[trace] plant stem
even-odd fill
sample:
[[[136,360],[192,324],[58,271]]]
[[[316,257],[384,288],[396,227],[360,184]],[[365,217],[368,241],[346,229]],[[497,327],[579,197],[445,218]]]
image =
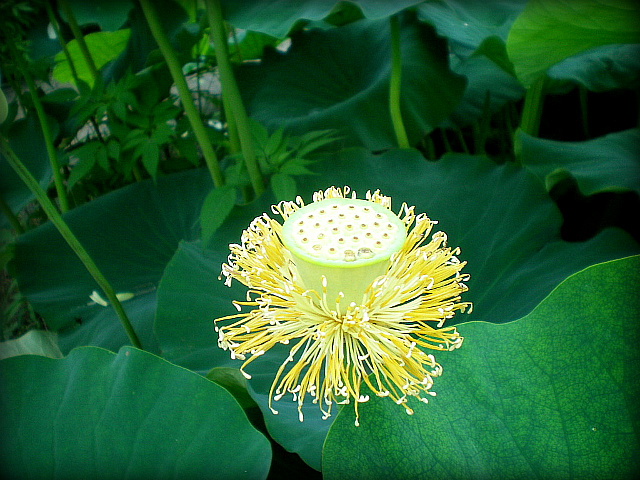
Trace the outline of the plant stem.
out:
[[[460,144],[460,146],[465,154],[469,154],[469,149],[466,142],[463,134],[459,127],[455,127],[454,131],[455,131],[457,137]]]
[[[55,16],[52,8],[49,2],[45,2],[45,8],[50,22],[56,34],[58,40],[61,46],[66,59],[69,65],[72,76],[75,81],[76,85],[79,85],[79,79],[75,65],[67,47],[67,44],[62,36],[59,26],[59,24]]]
[[[239,137],[235,118],[231,111],[228,97],[223,90],[222,95],[222,100],[225,117],[227,125],[227,130],[229,137],[229,151],[233,154],[241,152],[241,146]]]
[[[50,220],[54,225],[68,244],[80,259],[102,290],[115,310],[132,345],[137,348],[143,348],[114,290],[80,242],[70,229],[62,217],[37,181],[11,149],[5,137],[0,135],[0,151],[5,157],[7,161],[28,187],[32,191]]]
[[[406,132],[401,113],[400,97],[401,83],[401,62],[400,39],[398,18],[395,15],[390,18],[391,44],[391,72],[389,96],[389,105],[392,123],[399,148],[410,148],[409,141]]]
[[[61,209],[63,213],[69,210],[69,203],[64,185],[60,167],[58,163],[56,152],[51,132],[44,109],[40,100],[35,82],[28,69],[28,65],[26,65],[20,53],[10,41],[9,47],[19,69],[21,71],[29,89],[33,104],[39,121],[43,136],[47,153],[51,167],[55,186]]]
[[[23,226],[20,223],[18,219],[2,196],[0,196],[0,211],[2,211],[8,219],[10,224],[17,234],[21,234],[25,231]]]
[[[444,128],[439,128],[443,144],[447,153],[449,153],[453,151],[445,130]]]
[[[534,82],[527,90],[525,96],[522,114],[520,122],[520,129],[524,132],[532,136],[538,136],[543,105],[544,93],[546,77],[543,75]]]
[[[227,36],[219,0],[205,0],[208,19],[214,44],[216,59],[220,76],[224,105],[226,109],[228,124],[230,118],[233,117],[231,125],[235,124],[243,156],[256,197],[264,191],[264,184],[255,153],[252,134],[247,114],[234,75],[227,48]]]
[[[580,105],[581,113],[581,118],[583,133],[586,139],[590,138],[588,119],[588,112],[587,99],[588,91],[583,85],[579,85],[578,88]]]
[[[98,76],[98,70],[89,50],[74,14],[67,0],[58,0],[58,4],[67,18],[67,22],[80,49],[82,55],[86,63],[92,77],[95,82]]]
[[[170,43],[169,39],[161,24],[154,6],[149,0],[139,0],[152,34],[158,45],[168,67],[173,80],[177,88],[182,105],[196,137],[215,187],[219,187],[224,183],[222,173],[218,164],[218,160],[204,125],[196,108],[189,90],[176,54]]]

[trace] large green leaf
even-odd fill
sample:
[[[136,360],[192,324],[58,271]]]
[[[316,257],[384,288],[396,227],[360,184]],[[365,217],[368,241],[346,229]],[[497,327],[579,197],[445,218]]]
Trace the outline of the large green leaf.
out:
[[[568,58],[550,67],[547,73],[550,78],[557,80],[568,80],[582,85],[591,91],[601,92],[616,89],[632,89],[640,87],[640,44],[613,44],[594,48]]]
[[[39,182],[43,189],[47,187],[52,177],[51,168],[47,155],[46,148],[39,124],[35,116],[30,116],[17,121],[8,129],[7,136],[11,147],[20,159]],[[0,194],[15,215],[30,201],[35,197],[6,161],[0,153]],[[8,223],[4,215],[0,215],[0,227],[5,227]],[[54,132],[58,131],[58,126],[54,125]]]
[[[2,361],[0,369],[0,393],[2,437],[0,444],[3,476],[22,479],[57,478],[208,478],[249,479],[266,478],[271,458],[269,441],[252,427],[236,401],[222,388],[194,373],[171,364],[149,353],[132,348],[123,348],[117,355],[94,346],[73,350],[67,358],[57,360],[36,356],[13,357]]]
[[[640,31],[639,12],[637,4],[629,0],[533,0],[528,2],[523,11],[514,22],[507,38],[507,50],[519,78],[526,87],[532,83],[550,67],[564,59],[598,46],[610,44],[640,43]]]
[[[454,126],[463,127],[475,122],[481,115],[485,114],[485,101],[490,101],[489,112],[494,113],[504,106],[508,102],[518,101],[524,94],[524,90],[517,80],[485,55],[479,54],[460,59],[452,59],[452,71],[466,77],[467,83],[463,97],[450,116],[440,125],[444,127]]]
[[[591,267],[567,279],[527,317],[504,326],[475,322],[458,326],[465,339],[461,350],[437,356],[444,369],[443,377],[436,379],[437,396],[426,405],[416,404],[414,416],[406,416],[403,409],[387,399],[372,396],[370,402],[359,405],[361,427],[355,427],[353,408],[344,408],[329,431],[323,453],[323,473],[327,479],[518,478],[636,478],[640,468],[640,440],[637,433],[640,420],[639,330],[640,304],[638,300],[640,257],[632,257]]]
[[[309,177],[300,188],[302,197],[308,202],[313,191],[331,186],[351,185],[362,196],[370,189],[380,188],[382,192],[393,196],[395,211],[405,201],[416,206],[416,211],[428,213],[449,236],[449,244],[463,248],[459,259],[470,262],[464,270],[472,275],[465,299],[475,303],[472,319],[501,323],[517,319],[528,313],[556,286],[569,275],[589,265],[605,260],[637,253],[640,249],[628,235],[616,230],[607,230],[587,243],[566,243],[559,238],[562,217],[535,176],[526,170],[510,165],[498,166],[486,158],[460,155],[449,156],[438,162],[426,162],[417,151],[393,150],[383,155],[373,155],[361,149],[351,149],[329,157],[314,166],[320,175]],[[251,219],[263,212],[270,212],[267,198],[250,206],[236,207],[230,218],[216,233],[208,250],[203,250],[198,243],[183,243],[167,268],[159,287],[156,332],[161,349],[169,360],[191,369],[203,372],[217,366],[240,365],[240,361],[230,362],[229,356],[216,351],[216,338],[212,323],[215,318],[236,313],[230,301],[245,298],[245,290],[235,282],[230,290],[219,279],[220,265],[228,255],[228,243],[239,243],[241,229],[248,227]],[[286,348],[280,346],[253,362],[247,369],[252,376],[249,385],[251,395],[263,411],[270,434],[287,449],[297,453],[311,466],[320,469],[320,455],[323,438],[332,419],[323,422],[317,405],[309,403],[303,407],[305,422],[299,423],[296,404],[284,398],[273,406],[281,413],[274,415],[267,408],[268,392],[275,372],[286,356]]]
[[[533,174],[512,164],[497,165],[486,158],[460,154],[445,155],[439,162],[427,162],[414,150],[393,150],[379,156],[369,154],[358,148],[333,156],[331,161],[320,162],[315,169],[320,175],[309,178],[301,194],[308,199],[311,191],[331,185],[349,185],[362,195],[368,190],[380,188],[382,192],[393,197],[396,210],[402,201],[416,206],[416,212],[425,212],[440,223],[435,228],[447,233],[451,245],[461,247],[460,259],[469,261],[464,271],[471,274],[467,299],[474,302],[473,319],[502,323],[525,316],[556,286],[569,275],[592,264],[640,252],[640,246],[626,233],[610,229],[584,243],[567,243],[560,239],[561,216],[557,208]]]
[[[153,350],[157,348],[152,329],[155,306],[155,290],[166,265],[172,257],[180,240],[198,238],[197,223],[202,201],[212,187],[210,178],[203,169],[159,177],[155,185],[151,180],[137,183],[108,194],[65,214],[64,218],[118,293],[134,293],[133,298],[122,303],[147,349]],[[61,348],[65,353],[75,346],[91,344],[114,350],[129,342],[112,308],[92,303],[90,294],[99,287],[51,223],[47,223],[20,236],[16,242],[15,257],[10,265],[18,279],[21,291],[44,319],[49,329],[61,332],[60,341]]]
[[[294,35],[292,46],[286,55],[276,54],[266,56],[260,65],[246,65],[238,71],[238,81],[251,116],[273,130],[283,126],[292,132],[300,135],[311,130],[338,129],[348,145],[363,145],[372,150],[386,149],[397,145],[389,110],[389,83],[391,59],[389,20],[361,20],[347,26],[328,30],[312,30]],[[401,100],[403,119],[411,142],[415,143],[447,117],[459,101],[464,88],[464,79],[448,69],[446,42],[435,35],[432,28],[405,16],[400,29],[401,56],[403,65]]]
[[[485,39],[492,36],[497,36],[505,42],[512,23],[524,7],[526,0],[505,0],[498,2],[479,2],[464,0],[433,0],[422,3],[417,9],[420,19],[428,22],[436,28],[438,34],[448,38],[451,43],[460,47],[456,51],[465,51],[469,54],[478,48]]]
[[[109,31],[116,30],[126,22],[129,12],[133,6],[132,0],[92,0],[90,3],[83,0],[67,0],[79,25],[97,24],[103,31]],[[61,15],[66,20],[66,16],[62,10]]]
[[[582,193],[588,195],[607,190],[633,190],[640,194],[640,129],[631,129],[625,131],[612,133],[605,136],[582,142],[565,142],[543,139],[531,136],[519,130],[517,137],[521,147],[521,161],[545,183],[548,190],[552,188],[558,180],[569,174],[575,178]]]
[[[109,62],[115,59],[125,49],[131,33],[129,29],[124,29],[111,32],[98,32],[86,35],[84,38],[92,58],[93,58],[96,68],[99,69]],[[76,72],[79,78],[90,86],[95,82],[93,76],[81,53],[80,48],[76,40],[72,40],[67,45],[67,49],[76,69]],[[70,65],[63,51],[54,56],[56,64],[53,71],[53,75],[55,79],[62,83],[71,83],[75,82]]]
[[[342,2],[321,0],[307,0],[303,2],[295,0],[244,0],[240,2],[233,0],[222,0],[223,12],[226,20],[238,28],[260,32],[279,38],[285,37],[292,27],[299,21],[318,21],[323,19],[339,7]],[[386,18],[408,7],[421,3],[422,0],[397,0],[393,2],[382,2],[378,0],[356,0],[351,2],[360,8],[365,18],[374,19]]]

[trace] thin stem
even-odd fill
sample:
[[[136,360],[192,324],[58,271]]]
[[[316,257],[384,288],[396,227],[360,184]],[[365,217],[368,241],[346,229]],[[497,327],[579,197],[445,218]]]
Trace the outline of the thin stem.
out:
[[[443,144],[447,153],[449,153],[453,151],[452,147],[447,136],[446,131],[443,127],[439,129],[443,143]]]
[[[229,137],[229,151],[233,154],[237,153],[241,151],[241,146],[239,137],[235,118],[231,111],[231,107],[229,105],[229,100],[227,96],[223,90],[222,95],[222,99],[224,112],[227,125],[227,130]]]
[[[476,147],[476,154],[486,154],[486,142],[489,134],[491,117],[490,102],[490,93],[488,90],[486,93],[481,116],[477,123],[478,133]]]
[[[132,345],[138,348],[143,348],[114,290],[80,242],[70,229],[62,217],[37,181],[11,149],[5,137],[0,135],[0,151],[5,157],[7,161],[28,187],[32,191],[50,220],[90,273],[104,293],[113,307]]]
[[[23,226],[20,223],[17,217],[2,196],[0,196],[0,211],[4,213],[12,227],[17,234],[21,234],[25,231]]]
[[[161,24],[156,11],[150,0],[139,0],[152,34],[158,45],[168,67],[173,80],[177,88],[182,105],[196,137],[215,187],[219,187],[224,183],[222,173],[218,164],[218,160],[204,125],[197,110],[183,74],[175,52],[171,45],[168,37]]]
[[[583,85],[579,85],[578,88],[580,105],[581,113],[581,120],[583,132],[586,140],[590,137],[588,119],[588,110],[587,101],[588,91]]]
[[[389,105],[392,122],[399,148],[410,148],[409,141],[406,132],[401,113],[400,101],[401,79],[401,59],[400,44],[399,25],[397,16],[390,17],[391,43],[391,72],[389,96]]]
[[[466,142],[463,134],[459,127],[455,127],[454,131],[455,131],[458,140],[462,149],[465,154],[469,154],[469,149]]]
[[[256,197],[264,191],[264,184],[253,145],[253,138],[247,114],[234,75],[227,48],[227,36],[219,0],[205,0],[208,20],[211,31],[220,78],[224,102],[226,109],[228,123],[233,116],[232,127],[234,120],[243,156]]]
[[[58,40],[61,46],[66,59],[69,65],[71,73],[76,85],[79,85],[79,78],[75,64],[70,54],[66,43],[61,33],[58,22],[55,16],[52,8],[49,2],[45,2],[45,8],[50,22],[56,34]]]
[[[79,48],[94,81],[96,81],[98,74],[98,70],[89,50],[74,14],[67,0],[58,0],[58,4],[65,14],[68,24],[73,34],[74,38],[78,43]]]
[[[23,75],[28,87],[37,115],[43,135],[46,149],[49,159],[53,175],[56,190],[60,204],[60,208],[63,213],[69,210],[69,205],[67,196],[62,177],[60,165],[58,163],[56,152],[51,132],[43,106],[40,100],[35,82],[28,69],[22,57],[13,44],[9,43],[9,47],[13,55],[17,65]]]
[[[543,104],[546,77],[543,75],[534,82],[526,91],[522,114],[520,122],[520,129],[524,132],[532,136],[538,136]]]

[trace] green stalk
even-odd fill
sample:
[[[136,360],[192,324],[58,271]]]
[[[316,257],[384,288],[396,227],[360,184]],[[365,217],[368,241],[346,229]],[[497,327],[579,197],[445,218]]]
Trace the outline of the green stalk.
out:
[[[453,151],[452,147],[447,136],[446,131],[443,127],[439,129],[443,143],[443,144],[447,153],[449,153]]]
[[[21,234],[25,232],[24,227],[20,223],[17,217],[2,196],[0,196],[0,211],[2,211],[8,219],[10,224],[17,234]]]
[[[461,130],[457,127],[455,127],[455,130],[456,136],[460,144],[460,146],[465,154],[469,154],[469,149],[466,142],[463,134]]]
[[[543,75],[534,82],[526,91],[522,114],[520,122],[520,129],[524,132],[532,136],[538,136],[543,104],[545,84],[546,77]]]
[[[95,82],[98,76],[98,70],[89,50],[74,14],[67,0],[58,0],[58,5],[63,11],[67,19],[67,22],[80,49],[82,55],[89,69],[91,75]]]
[[[173,80],[176,85],[185,113],[190,123],[202,152],[208,169],[215,187],[219,187],[224,183],[222,173],[218,164],[218,160],[204,125],[196,108],[189,90],[176,54],[170,43],[169,39],[161,24],[156,11],[150,0],[140,0],[140,3],[153,36],[157,43],[166,62]]]
[[[390,19],[391,41],[391,72],[389,96],[389,105],[392,122],[399,148],[410,148],[409,141],[406,132],[401,113],[400,101],[401,79],[401,58],[400,45],[399,24],[397,16],[392,16]]]
[[[29,89],[33,104],[36,111],[43,135],[46,149],[52,170],[56,190],[60,204],[60,208],[63,213],[69,210],[69,203],[64,185],[60,167],[58,163],[56,152],[52,136],[43,106],[38,95],[35,82],[28,69],[20,53],[10,41],[9,47],[19,69],[22,73]]]
[[[227,96],[223,90],[222,95],[222,99],[225,116],[229,138],[230,147],[229,147],[230,153],[234,154],[242,151],[235,118],[231,111],[229,103],[228,94]]]
[[[45,8],[50,22],[55,32],[64,54],[67,61],[69,65],[71,73],[77,85],[79,85],[79,79],[75,65],[67,47],[67,44],[62,36],[59,26],[59,24],[55,16],[51,6],[49,2],[45,2]]]
[[[5,157],[7,161],[28,187],[32,191],[50,220],[82,262],[103,291],[116,312],[132,345],[141,349],[141,344],[113,288],[98,268],[96,264],[70,229],[47,195],[38,182],[11,149],[5,137],[0,135],[0,151]]]
[[[248,117],[234,75],[227,48],[227,36],[219,0],[205,0],[209,25],[211,30],[222,89],[224,103],[227,108],[227,122],[232,117],[236,128],[243,156],[256,197],[260,195],[264,189],[264,184],[254,149],[253,140]]]
[[[586,139],[590,138],[588,119],[588,111],[587,100],[588,90],[582,85],[578,86],[579,97],[581,112],[581,118],[583,133]]]

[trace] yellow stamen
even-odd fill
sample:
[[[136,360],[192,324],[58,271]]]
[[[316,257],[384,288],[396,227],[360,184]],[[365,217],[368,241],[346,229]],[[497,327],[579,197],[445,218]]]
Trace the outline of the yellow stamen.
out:
[[[269,406],[277,414],[271,403],[289,393],[297,404],[302,422],[302,404],[309,395],[319,406],[325,419],[331,416],[331,405],[354,402],[358,424],[358,404],[368,401],[369,397],[360,393],[362,382],[377,396],[388,397],[412,415],[413,409],[406,404],[409,396],[427,404],[434,378],[441,374],[442,368],[426,350],[452,350],[460,347],[462,340],[454,327],[441,328],[445,321],[472,305],[460,299],[468,276],[460,273],[465,264],[457,259],[460,250],[446,247],[446,234],[438,231],[428,240],[434,222],[424,214],[416,215],[413,208],[403,204],[397,217],[391,210],[391,199],[376,192],[359,201],[347,186],[342,190],[332,187],[314,194],[314,202],[306,207],[299,197],[294,202],[281,202],[272,209],[284,219],[283,226],[265,214],[255,219],[243,234],[239,245],[230,245],[231,255],[221,269],[228,286],[233,278],[249,287],[247,301],[233,303],[239,307],[254,307],[251,311],[222,318],[216,321],[220,347],[231,350],[232,357],[243,359],[242,372],[255,359],[279,343],[291,345],[289,356],[277,371],[271,388]],[[230,324],[218,327],[218,322],[233,320]]]

